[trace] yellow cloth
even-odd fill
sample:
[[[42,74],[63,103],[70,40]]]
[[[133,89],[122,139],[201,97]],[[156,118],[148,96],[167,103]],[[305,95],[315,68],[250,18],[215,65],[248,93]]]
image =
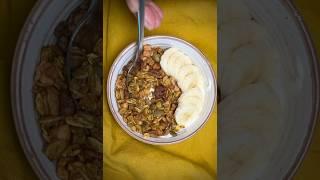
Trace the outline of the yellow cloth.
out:
[[[105,150],[110,153],[104,157],[105,163],[105,179],[116,180],[116,177],[127,180],[136,179],[145,174],[147,175],[149,171],[140,173],[140,168],[146,168],[157,169],[159,162],[154,156],[164,153],[168,165],[163,174],[169,175],[173,172],[177,174],[184,169],[196,170],[195,168],[206,167],[200,171],[215,177],[216,164],[205,164],[212,158],[211,162],[215,162],[211,152],[205,152],[210,156],[204,155],[202,157],[198,151],[195,155],[200,159],[195,159],[188,150],[194,149],[194,145],[197,144],[196,140],[201,143],[205,143],[201,136],[213,134],[207,130],[216,125],[212,120],[194,137],[181,144],[165,147],[155,147],[141,144],[133,140],[122,132],[112,119],[111,115],[106,115],[105,119],[106,121],[104,134],[105,138]],[[37,179],[24,156],[17,138],[11,114],[10,106],[9,83],[11,62],[17,38],[20,30],[29,12],[36,0],[0,0],[0,118],[0,180],[33,180]],[[151,34],[168,34],[183,38],[193,43],[207,55],[212,60],[216,59],[215,52],[214,54],[208,49],[207,44],[214,44],[216,41],[215,37],[208,36],[212,30],[209,29],[205,30],[200,24],[206,24],[207,19],[199,19],[198,15],[215,4],[202,8],[208,2],[198,1],[168,0],[158,1],[165,12],[165,16],[164,23],[160,29]],[[135,28],[131,29],[126,28],[135,26],[135,20],[125,9],[124,0],[115,0],[111,3],[106,1],[105,6],[105,25],[109,27],[108,32],[104,30],[105,36],[105,44],[109,45],[106,50],[107,56],[104,68],[107,70],[110,66],[112,60],[126,44],[135,40]],[[319,167],[320,157],[320,124],[318,124],[312,144],[305,160],[296,177],[299,180],[307,180],[320,179]],[[320,12],[318,9],[320,2],[313,0],[297,0],[297,5],[304,16],[306,21],[313,36],[317,49],[320,50],[320,24],[319,26]],[[196,24],[196,32],[187,36],[193,28],[193,24]],[[188,180],[187,175],[194,173],[186,172],[182,178]],[[144,159],[148,159],[152,162],[143,163]],[[181,27],[182,20],[188,22]],[[159,169],[159,173],[163,173],[163,169]],[[214,11],[208,17],[213,17]],[[154,154],[149,154],[154,151],[158,152]],[[176,166],[175,161],[181,164]],[[135,166],[131,166],[130,162],[135,164]],[[187,10],[180,9],[181,6]],[[108,107],[104,106],[106,112]],[[185,149],[176,150],[181,147]],[[158,177],[151,177],[152,180]],[[170,151],[173,155],[168,155]],[[172,14],[176,15],[173,19]],[[151,167],[150,164],[155,164]]]
[[[217,144],[216,137],[216,110],[206,125],[192,138],[176,145],[158,146],[149,145],[136,141],[125,133],[116,122],[109,111],[106,98],[104,98],[104,180],[164,180],[168,179],[183,180],[212,180],[216,179],[216,150]],[[196,1],[192,0],[161,0],[157,1],[164,12],[164,19],[160,28],[151,32],[146,32],[146,36],[153,35],[170,35],[184,39],[190,42],[200,49],[211,61],[216,71],[217,45],[216,10],[216,5],[215,1],[209,0],[200,0]],[[105,26],[104,31],[104,65],[105,81],[110,66],[120,51],[130,43],[136,40],[136,21],[126,6],[125,1],[113,0],[105,2],[104,19]]]

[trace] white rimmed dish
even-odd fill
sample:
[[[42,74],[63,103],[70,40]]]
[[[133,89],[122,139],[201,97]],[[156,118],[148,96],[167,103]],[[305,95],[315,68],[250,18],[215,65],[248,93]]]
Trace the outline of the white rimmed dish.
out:
[[[82,0],[72,0],[68,1],[62,0],[39,0],[33,8],[20,34],[19,40],[16,47],[15,54],[12,66],[11,79],[11,100],[16,129],[22,147],[27,158],[35,173],[38,175],[39,179],[53,180],[57,180],[59,179],[56,174],[56,167],[55,163],[51,162],[43,152],[44,142],[40,132],[40,127],[38,121],[37,114],[35,110],[32,91],[33,82],[35,69],[40,60],[41,47],[51,44],[55,42],[54,31],[55,27],[62,21],[65,20],[74,9],[79,6]]]
[[[196,47],[185,41],[181,39],[173,37],[167,36],[152,36],[144,39],[144,44],[148,44],[166,49],[167,48],[174,47],[179,49],[188,56],[192,59],[193,64],[200,68],[202,75],[206,78],[207,84],[205,88],[205,98],[206,100],[203,108],[198,118],[193,120],[193,121],[180,131],[178,132],[176,136],[169,135],[155,138],[147,138],[140,134],[131,130],[123,120],[122,116],[118,113],[118,108],[115,96],[115,85],[117,77],[122,71],[122,68],[133,58],[136,47],[135,43],[132,43],[129,45],[118,55],[110,69],[107,82],[107,97],[110,109],[115,119],[120,126],[131,136],[136,139],[145,143],[157,145],[161,145],[177,143],[187,139],[194,135],[198,131],[200,130],[210,117],[215,105],[217,92],[217,85],[215,75],[211,66],[208,59]]]
[[[270,102],[269,106],[277,107],[282,114],[278,121],[268,121],[272,131],[265,130],[268,138],[262,138],[258,136],[263,133],[264,126],[258,117],[251,119],[256,120],[257,124],[251,122],[247,129],[238,133],[233,129],[229,129],[225,128],[225,132],[230,132],[229,136],[225,138],[221,136],[222,128],[227,126],[221,125],[224,119],[219,118],[219,127],[218,131],[219,143],[219,160],[218,164],[220,170],[218,179],[286,179],[292,179],[301,163],[310,143],[315,125],[318,118],[319,108],[319,63],[310,37],[301,17],[290,0],[285,0],[281,1],[277,0],[242,0],[249,10],[252,20],[258,23],[268,35],[268,38],[263,39],[268,45],[276,50],[277,58],[278,62],[281,66],[273,66],[268,80],[276,82],[273,86],[273,93],[277,94],[278,99],[281,104],[280,108]],[[223,153],[230,155],[229,161],[231,166],[224,166],[223,161],[221,157]],[[261,132],[243,139],[236,137],[245,137],[246,133],[250,133],[250,128]],[[235,35],[241,37],[241,33],[237,33],[237,26],[233,26]],[[240,116],[235,116],[235,120],[241,124],[245,119],[237,118]],[[227,151],[221,148],[222,142],[228,142],[226,146]],[[253,144],[256,136],[260,144]],[[246,150],[244,144],[253,145]],[[250,27],[243,26],[244,30],[250,31]],[[285,77],[287,72],[290,72],[290,79]],[[230,171],[232,165],[239,167]],[[221,104],[218,109],[223,109]],[[219,63],[224,59],[218,59]],[[261,105],[265,102],[260,100]],[[274,73],[276,69],[279,73]],[[249,110],[246,115],[250,115]],[[228,150],[233,150],[232,154]],[[287,85],[288,81],[292,84]],[[247,97],[251,96],[248,92]]]

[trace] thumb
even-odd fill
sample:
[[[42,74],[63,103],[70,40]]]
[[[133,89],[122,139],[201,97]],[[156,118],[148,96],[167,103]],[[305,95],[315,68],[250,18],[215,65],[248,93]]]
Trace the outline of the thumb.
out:
[[[159,7],[153,1],[149,0],[147,0],[145,4],[145,27],[150,30],[154,29],[159,27],[163,18],[163,13]],[[126,0],[128,7],[132,13],[137,13],[139,6],[139,1],[137,0]]]

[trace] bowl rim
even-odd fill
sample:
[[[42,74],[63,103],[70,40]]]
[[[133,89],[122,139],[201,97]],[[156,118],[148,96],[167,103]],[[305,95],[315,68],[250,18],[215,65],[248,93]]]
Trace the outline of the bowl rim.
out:
[[[31,146],[30,139],[25,126],[25,120],[22,115],[21,96],[21,90],[16,87],[21,87],[21,72],[22,62],[25,61],[26,44],[30,41],[30,37],[35,27],[37,21],[42,15],[50,5],[50,1],[37,1],[32,8],[23,26],[20,31],[19,37],[17,41],[15,50],[12,62],[10,84],[10,91],[11,101],[12,115],[14,122],[17,135],[21,146],[26,158],[36,175],[41,179],[52,179],[45,168],[41,165],[41,161],[36,154],[37,154],[33,146]]]
[[[12,115],[18,139],[22,150],[28,162],[36,176],[40,179],[46,179],[51,180],[57,178],[57,174],[54,170],[56,177],[52,177],[49,172],[46,168],[42,166],[41,161],[35,149],[31,144],[31,140],[26,128],[25,124],[26,120],[23,116],[23,108],[21,104],[22,98],[21,89],[21,81],[22,73],[21,69],[26,60],[26,51],[28,51],[28,47],[26,47],[30,40],[31,36],[34,32],[35,26],[40,18],[46,13],[48,8],[54,2],[49,0],[37,0],[34,4],[29,13],[19,33],[19,36],[16,43],[14,54],[12,60],[11,72],[10,77],[10,92]],[[74,0],[66,2],[67,6],[68,6],[76,1]]]
[[[301,147],[299,152],[296,156],[294,162],[289,166],[291,166],[288,170],[284,175],[284,179],[292,179],[296,174],[298,170],[301,166],[304,159],[308,151],[313,138],[314,132],[316,125],[319,120],[319,115],[320,93],[319,91],[320,87],[319,58],[313,41],[309,30],[303,18],[300,14],[297,7],[292,0],[285,0],[280,2],[284,7],[288,9],[289,14],[291,14],[296,24],[296,26],[300,32],[301,37],[304,41],[304,46],[306,47],[309,58],[311,70],[312,84],[313,88],[312,89],[312,94],[313,98],[312,107],[311,119],[309,123],[309,130],[305,136]]]
[[[183,39],[171,36],[163,35],[156,35],[152,36],[148,36],[144,38],[144,40],[165,39],[167,39],[181,42],[181,43],[185,44],[197,52],[202,58],[210,70],[210,73],[213,79],[213,85],[215,86],[214,91],[214,101],[210,109],[209,113],[198,128],[191,133],[187,136],[180,139],[174,140],[176,141],[159,142],[144,138],[137,135],[131,131],[123,124],[121,120],[117,118],[116,111],[113,106],[112,104],[111,97],[111,91],[110,87],[112,74],[113,74],[116,66],[121,57],[125,54],[132,48],[136,46],[136,42],[133,42],[128,45],[121,51],[113,62],[112,65],[109,70],[108,75],[106,86],[107,98],[109,108],[113,116],[113,118],[126,133],[135,139],[139,141],[147,144],[156,145],[166,145],[175,144],[186,140],[190,138],[196,134],[200,129],[204,127],[204,126],[210,118],[214,110],[214,108],[217,104],[217,81],[215,73],[211,64],[208,59],[201,50],[200,50],[190,43]]]

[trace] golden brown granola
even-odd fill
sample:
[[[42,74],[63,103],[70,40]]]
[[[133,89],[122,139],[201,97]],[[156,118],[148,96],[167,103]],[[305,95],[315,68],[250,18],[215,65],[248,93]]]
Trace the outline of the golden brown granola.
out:
[[[88,29],[81,32],[74,47],[72,49],[72,56],[70,60],[72,68],[72,77],[68,87],[64,70],[65,62],[65,57],[67,49],[68,40],[75,26],[87,8],[89,1],[83,1],[85,2],[73,11],[67,20],[59,24],[56,29],[55,34],[57,40],[56,44],[48,46],[42,48],[40,60],[35,73],[33,91],[36,110],[38,113],[40,127],[45,143],[44,151],[48,158],[56,163],[56,169],[58,177],[63,180],[74,180],[79,179],[102,180],[102,68],[102,37],[99,31],[93,37],[90,33],[91,41],[82,39],[87,39]]]
[[[182,93],[176,81],[173,77],[169,76],[161,69],[160,62],[161,57],[164,52],[164,49],[157,47],[153,47],[150,45],[144,45],[143,51],[138,63],[140,65],[135,67],[133,76],[130,75],[128,82],[126,84],[126,77],[128,74],[128,67],[131,62],[123,68],[123,72],[117,77],[115,92],[119,110],[120,113],[127,124],[132,130],[144,135],[146,137],[153,137],[164,136],[170,134],[175,134],[179,128],[175,120],[174,113],[178,105],[178,99]]]

